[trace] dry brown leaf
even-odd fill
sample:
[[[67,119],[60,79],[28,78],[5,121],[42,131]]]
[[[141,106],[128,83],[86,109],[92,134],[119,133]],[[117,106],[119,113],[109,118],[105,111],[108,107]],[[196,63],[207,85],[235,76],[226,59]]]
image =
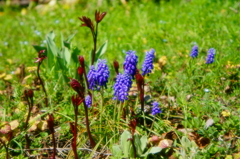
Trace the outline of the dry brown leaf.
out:
[[[48,129],[48,125],[47,121],[41,121],[37,126],[39,130],[43,131],[47,129]]]
[[[187,134],[189,135],[188,136],[191,141],[192,141],[192,140],[196,142],[199,137],[199,136],[200,135],[195,132],[191,132]]]
[[[228,141],[233,139],[234,136],[232,132],[226,132],[224,135],[224,141]]]
[[[183,133],[186,134],[193,132],[195,130],[188,128],[180,128],[182,129],[179,129],[177,130]]]
[[[11,131],[12,130],[16,129],[19,125],[19,121],[18,120],[14,120],[9,123],[11,127]]]
[[[173,140],[177,139],[177,136],[175,132],[174,131],[170,131],[170,132],[162,134],[162,138],[167,139]]]
[[[161,138],[155,135],[153,136],[148,139],[149,143],[151,143],[155,145],[156,144],[158,144],[161,139]]]
[[[202,149],[207,146],[210,142],[210,139],[204,137],[200,137],[197,141],[197,145],[198,145],[200,149]]]
[[[173,142],[173,141],[168,139],[164,139],[160,141],[158,145],[158,147],[163,148],[161,149],[167,148],[172,146]]]
[[[31,132],[37,130],[37,126],[38,125],[34,124],[28,129],[28,132]]]
[[[0,133],[2,134],[6,134],[10,132],[11,131],[11,127],[9,123],[7,122],[3,122],[2,124],[1,122]]]

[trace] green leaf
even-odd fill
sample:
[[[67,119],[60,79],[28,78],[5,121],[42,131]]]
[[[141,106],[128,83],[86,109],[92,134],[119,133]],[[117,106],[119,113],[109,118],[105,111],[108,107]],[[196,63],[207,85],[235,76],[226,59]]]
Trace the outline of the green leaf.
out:
[[[125,130],[122,134],[120,140],[121,147],[123,151],[124,157],[129,157],[129,153],[131,142],[127,140],[130,138],[131,138],[131,133],[130,132]]]
[[[119,145],[113,145],[112,150],[113,156],[119,158],[122,156],[122,151]]]
[[[106,52],[107,48],[108,41],[107,41],[97,50],[94,61],[96,62],[99,58],[101,58],[102,55]]]
[[[157,147],[152,147],[148,153],[149,154],[154,154],[159,153],[162,149],[163,148]]]
[[[74,48],[73,48],[72,52],[71,57],[75,64],[78,64],[78,55],[79,55],[81,51],[76,47]]]
[[[144,151],[147,145],[148,140],[147,137],[148,136],[142,136],[140,140],[141,140],[141,150]]]
[[[70,45],[72,40],[76,33],[75,33],[71,35],[67,38],[68,39],[64,41],[64,46],[68,48],[69,49],[70,49]]]
[[[61,51],[63,58],[65,61],[67,66],[69,66],[71,61],[71,54],[69,50],[67,50],[69,49],[65,47],[61,49],[63,50]],[[67,71],[66,69],[65,71]]]
[[[47,53],[47,47],[35,45],[32,45],[37,52],[42,51],[40,50],[45,50],[46,55]]]
[[[47,35],[50,39],[54,40],[55,39],[55,35],[53,31],[51,31],[51,33],[50,31],[48,35]]]
[[[47,48],[48,52],[47,56],[48,70],[50,69],[51,70],[55,63],[55,57],[57,57],[58,51],[58,49],[54,41],[54,38],[55,36],[53,32],[50,32],[47,36]]]
[[[138,155],[142,155],[143,151],[142,153],[141,144],[140,136],[138,134],[134,134],[134,141],[137,152]]]

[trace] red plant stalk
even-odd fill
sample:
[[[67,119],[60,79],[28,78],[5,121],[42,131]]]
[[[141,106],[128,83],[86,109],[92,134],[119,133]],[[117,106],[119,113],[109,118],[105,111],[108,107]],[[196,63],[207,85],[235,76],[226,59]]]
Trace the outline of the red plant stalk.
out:
[[[72,143],[71,143],[74,154],[74,158],[77,159],[78,159],[77,148],[77,143],[76,145],[77,141],[77,129],[75,129],[76,127],[76,122],[73,126],[73,123],[70,123],[70,127],[73,134],[73,138]]]
[[[136,158],[136,147],[134,141],[134,134],[136,129],[137,123],[137,122],[136,118],[135,118],[131,120],[129,125],[131,132],[132,138],[128,140],[131,140],[132,146],[133,146],[134,158]],[[133,113],[132,114],[133,116]]]
[[[27,117],[25,124],[25,128],[24,126],[25,131],[27,131],[28,124],[29,122],[31,111],[33,107],[33,98],[34,94],[32,89],[28,90],[25,90],[24,93],[26,101],[27,99],[28,108],[29,106]],[[26,140],[26,144],[25,148],[28,149],[30,148],[31,142],[31,141],[27,133],[26,132],[25,138]],[[30,151],[29,152],[30,154]]]
[[[71,80],[70,84],[73,89],[78,93],[78,98],[76,97],[77,98],[72,97],[72,101],[75,108],[75,117],[77,116],[76,113],[77,113],[77,109],[76,107],[82,103],[83,101],[84,106],[86,122],[87,131],[91,146],[94,148],[96,145],[96,144],[92,137],[89,124],[88,112],[88,108],[84,100],[85,100],[84,90],[85,90],[83,86],[75,79],[71,79]],[[79,58],[79,60],[80,64],[83,70],[83,72],[85,75],[85,81],[89,81],[87,79],[84,63],[84,59],[81,55]],[[92,97],[90,92],[88,92],[91,97]],[[77,123],[76,121],[75,124]]]
[[[71,145],[72,143],[72,148],[74,153],[75,159],[78,159],[77,150],[77,127],[78,107],[84,100],[85,99],[80,96],[81,95],[75,95],[77,96],[72,96],[71,101],[72,99],[72,103],[74,107],[75,118],[73,119],[75,120],[74,124],[72,123],[70,123],[70,127],[73,135],[73,139]],[[77,80],[72,79],[72,81],[70,82],[73,89],[78,92],[82,89],[83,89],[80,84],[79,84]]]
[[[137,87],[140,93],[139,96],[141,104],[141,111],[144,112],[144,77],[140,74],[138,70],[137,71],[135,77],[136,77]]]
[[[119,73],[119,65],[118,61],[114,60],[113,64],[115,71],[118,76]]]
[[[98,27],[98,23],[100,23],[105,16],[106,14],[106,12],[100,13],[100,11],[96,11],[95,14],[96,28],[94,28],[94,25],[91,19],[85,16],[80,17],[82,18],[79,17],[79,19],[84,23],[80,26],[85,26],[89,28],[90,28],[92,35],[94,44],[92,52],[92,59],[91,63],[92,65],[94,64],[96,51],[97,43]]]
[[[40,76],[40,72],[39,74],[40,70],[40,65],[41,65],[43,60],[46,58],[48,58],[44,55],[45,51],[46,50],[42,50],[38,52],[38,58],[35,59],[38,59],[34,62],[37,63],[38,63],[37,70],[37,75],[41,85],[42,85],[43,90],[45,94],[45,104],[47,108],[48,106],[48,96],[45,88],[44,83]]]
[[[83,102],[84,104],[85,116],[86,120],[86,124],[88,135],[92,149],[93,148],[97,145],[96,144],[92,137],[89,124],[88,112],[88,108],[86,104],[84,103],[86,102]]]
[[[79,71],[78,72],[81,77],[83,74],[87,85],[87,88],[89,88],[89,84],[87,78],[87,76],[85,68],[84,57],[83,56],[79,56],[79,62],[81,66],[80,68],[82,69],[78,69]]]
[[[49,119],[47,121],[49,129],[52,135],[53,149],[53,154],[51,158],[51,159],[55,159],[56,153],[56,145],[54,131],[54,118],[53,114],[49,114]]]
[[[45,94],[45,104],[47,108],[48,106],[48,96],[45,88],[44,83],[40,76],[40,72],[39,74],[41,62],[38,63],[37,72],[38,78],[42,87]]]

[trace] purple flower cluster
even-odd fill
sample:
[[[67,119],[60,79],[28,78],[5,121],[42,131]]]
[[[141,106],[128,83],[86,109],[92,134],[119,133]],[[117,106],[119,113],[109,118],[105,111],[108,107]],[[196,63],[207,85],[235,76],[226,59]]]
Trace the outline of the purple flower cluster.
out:
[[[99,86],[105,86],[106,88],[106,82],[107,84],[108,80],[110,73],[109,69],[106,63],[106,60],[100,60],[99,58],[98,62],[97,77],[98,82],[97,82]]]
[[[153,104],[152,111],[152,115],[154,115],[154,116],[160,113],[162,113],[161,109],[159,107],[159,103],[155,101],[156,102],[151,103]]]
[[[125,53],[127,54],[123,65],[124,67],[124,71],[129,73],[133,79],[135,74],[136,74],[138,59],[138,57],[135,53],[135,51],[130,50]]]
[[[93,64],[90,68],[90,69],[88,73],[87,77],[89,84],[89,89],[94,90],[97,88],[97,70],[96,72],[95,68]]]
[[[210,64],[214,62],[215,53],[215,49],[214,48],[210,48],[208,51],[208,55],[206,59],[206,64]]]
[[[97,71],[94,66],[94,65],[91,66],[89,72],[87,76],[89,84],[89,89],[94,90],[96,89],[99,90],[101,86],[105,86],[106,88],[106,84],[107,84],[110,73],[109,69],[106,63],[106,60],[103,60],[99,59],[98,62]]]
[[[192,58],[196,58],[198,55],[198,46],[196,45],[192,47],[192,50],[190,55]]]
[[[90,108],[92,104],[91,96],[87,95],[89,96],[85,97],[85,104],[86,104],[88,108]]]
[[[117,76],[116,81],[113,88],[114,88],[114,98],[112,99],[116,99],[122,102],[125,102],[123,101],[128,99],[128,97],[127,96],[132,84],[132,80],[131,76],[127,73],[121,74],[120,72]]]
[[[146,52],[146,54],[144,62],[142,66],[142,74],[143,76],[147,74],[151,73],[151,72],[153,69],[153,62],[155,55],[154,56],[155,52],[155,51],[156,50],[152,49],[148,52]]]

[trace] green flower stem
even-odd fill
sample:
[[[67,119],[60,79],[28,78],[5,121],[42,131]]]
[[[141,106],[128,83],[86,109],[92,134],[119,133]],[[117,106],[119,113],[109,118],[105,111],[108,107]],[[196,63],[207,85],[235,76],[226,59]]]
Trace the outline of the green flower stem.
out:
[[[102,119],[103,105],[104,98],[103,95],[103,88],[101,88],[100,92],[101,98],[100,111],[99,110],[100,116],[100,132],[102,131]],[[101,138],[101,134],[103,133],[100,133],[100,139]]]

